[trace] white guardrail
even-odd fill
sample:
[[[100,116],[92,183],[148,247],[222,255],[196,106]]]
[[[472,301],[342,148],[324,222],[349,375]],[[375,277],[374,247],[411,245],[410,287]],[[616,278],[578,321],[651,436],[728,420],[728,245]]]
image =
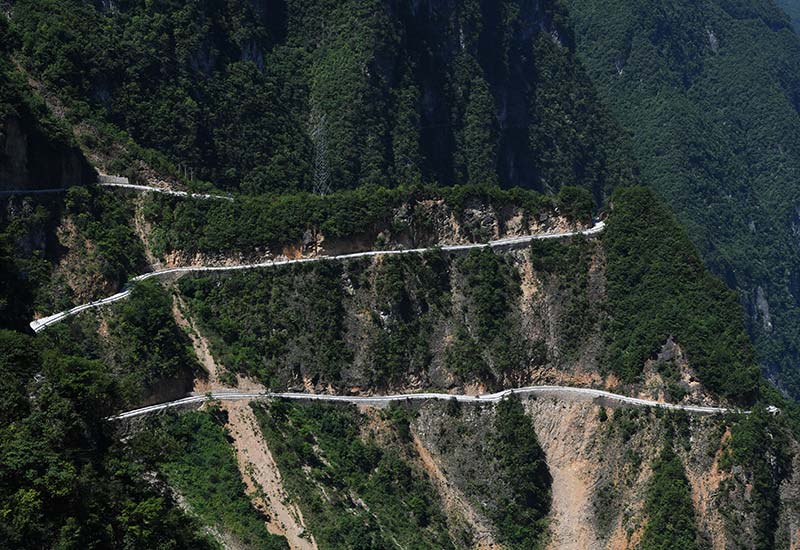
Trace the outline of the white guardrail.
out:
[[[749,411],[722,407],[674,404],[651,400],[631,397],[596,389],[565,386],[532,386],[505,390],[491,394],[471,395],[436,393],[415,393],[380,396],[352,396],[287,392],[243,392],[234,390],[216,391],[205,394],[193,394],[187,397],[173,401],[144,407],[121,413],[108,419],[118,420],[136,417],[178,407],[192,405],[214,400],[227,401],[283,399],[309,401],[340,402],[360,405],[377,406],[393,402],[428,400],[453,400],[463,403],[495,403],[506,397],[513,395],[521,396],[563,394],[586,398],[590,400],[598,399],[641,407],[658,408],[700,414],[749,414]]]
[[[494,248],[514,247],[527,244],[535,240],[541,240],[559,238],[566,238],[582,235],[590,236],[600,233],[605,227],[604,222],[600,221],[590,228],[585,230],[505,238],[485,243],[481,243],[410,249],[370,251],[331,256],[322,256],[310,258],[274,260],[260,263],[225,266],[196,266],[172,268],[148,273],[134,277],[131,282],[174,274],[182,274],[196,272],[217,272],[267,268],[293,264],[331,260],[340,261],[383,255],[414,254],[422,253],[432,250],[441,250],[450,252],[489,247]],[[54,324],[88,309],[99,307],[127,298],[130,294],[130,288],[104,299],[77,306],[73,308],[34,320],[30,324],[31,329],[37,333]]]
[[[103,187],[128,189],[143,192],[152,192],[182,197],[204,200],[217,200],[234,201],[233,196],[211,194],[195,193],[145,185],[130,184],[128,177],[102,174],[98,174],[98,178],[97,185]],[[51,194],[63,193],[69,190],[69,187],[62,188],[32,189],[0,190],[0,196]]]

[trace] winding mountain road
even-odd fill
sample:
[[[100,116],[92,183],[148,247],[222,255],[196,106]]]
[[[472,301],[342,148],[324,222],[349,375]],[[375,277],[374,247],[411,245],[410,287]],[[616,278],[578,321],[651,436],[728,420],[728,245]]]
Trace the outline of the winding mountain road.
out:
[[[232,196],[208,194],[196,193],[166,189],[150,186],[138,185],[127,183],[115,183],[109,182],[107,183],[98,183],[99,186],[106,187],[112,187],[128,189],[145,192],[155,192],[170,195],[205,200],[224,200],[232,202],[235,200]]]
[[[96,185],[100,187],[123,188],[143,192],[153,192],[175,196],[204,200],[224,200],[232,202],[235,200],[232,196],[196,193],[161,188],[152,186],[138,185],[120,182],[98,182]],[[48,194],[55,194],[68,192],[69,188],[51,188],[47,189],[30,189],[8,190],[0,190],[0,197],[6,196]]]
[[[355,396],[284,392],[251,392],[231,390],[215,391],[205,394],[194,394],[182,399],[140,408],[122,413],[109,418],[111,420],[127,419],[158,412],[173,408],[198,404],[211,400],[230,401],[280,399],[347,403],[370,406],[380,406],[395,402],[414,400],[455,400],[462,403],[495,403],[508,396],[515,395],[522,397],[557,395],[562,399],[567,398],[590,401],[597,399],[634,406],[658,408],[700,414],[723,414],[734,413],[749,414],[749,411],[720,407],[673,404],[621,395],[597,389],[562,386],[532,386],[510,389],[490,394],[476,395],[462,395],[439,393],[415,393],[380,396]]]
[[[261,263],[224,266],[197,266],[173,268],[151,272],[134,277],[130,282],[136,282],[155,277],[160,277],[172,274],[181,274],[199,272],[217,272],[257,269],[304,263],[324,261],[340,261],[385,255],[418,254],[433,250],[452,252],[490,247],[494,249],[513,248],[524,245],[536,240],[541,240],[572,237],[580,235],[589,236],[600,233],[605,227],[605,223],[600,221],[587,230],[510,237],[489,242],[410,249],[369,251],[330,256],[321,256],[309,258],[273,260]],[[127,298],[130,294],[130,287],[123,291],[106,298],[85,304],[35,320],[30,323],[31,329],[37,333],[54,324],[88,309],[99,307]]]

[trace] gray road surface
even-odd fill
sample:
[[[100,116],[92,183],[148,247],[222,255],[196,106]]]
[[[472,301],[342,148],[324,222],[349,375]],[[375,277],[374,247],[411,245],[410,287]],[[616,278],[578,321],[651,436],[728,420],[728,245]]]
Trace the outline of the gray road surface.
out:
[[[435,247],[397,250],[385,250],[361,252],[331,256],[322,256],[310,258],[275,260],[259,263],[228,266],[198,266],[174,268],[156,271],[133,277],[132,282],[173,274],[180,274],[198,272],[230,271],[267,268],[285,265],[332,260],[341,261],[383,255],[416,254],[436,249],[451,252],[489,247],[498,249],[522,246],[536,240],[564,238],[582,235],[588,236],[600,233],[605,227],[605,223],[601,221],[586,230],[512,237],[491,241],[487,243],[476,243]],[[130,294],[130,288],[106,298],[85,304],[32,321],[29,325],[35,332],[39,332],[52,325],[88,309],[103,306],[127,298]]]

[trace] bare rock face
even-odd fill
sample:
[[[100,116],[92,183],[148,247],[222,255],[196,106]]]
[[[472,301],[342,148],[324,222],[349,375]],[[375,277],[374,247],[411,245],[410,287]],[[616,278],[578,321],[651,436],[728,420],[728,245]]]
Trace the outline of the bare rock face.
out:
[[[767,298],[765,290],[760,286],[757,287],[756,304],[756,308],[763,325],[764,330],[766,333],[770,333],[773,327]]]

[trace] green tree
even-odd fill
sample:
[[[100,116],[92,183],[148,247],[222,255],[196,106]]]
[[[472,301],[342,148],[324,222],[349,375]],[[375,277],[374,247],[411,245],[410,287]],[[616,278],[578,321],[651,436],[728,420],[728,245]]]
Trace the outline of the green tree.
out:
[[[474,185],[497,184],[497,126],[494,101],[488,85],[485,80],[478,75],[474,77],[470,85],[469,96],[467,102],[464,123],[464,155],[466,159],[467,173],[467,181]]]
[[[105,417],[116,409],[119,394],[116,380],[101,361],[62,354],[60,350],[49,348],[47,342],[17,333],[0,330],[0,376],[3,398],[0,405],[0,546],[4,548],[191,548],[204,549],[214,547],[199,531],[198,526],[144,479],[142,461],[128,457],[124,444],[112,444]]]
[[[551,478],[544,453],[539,444],[531,421],[525,414],[523,406],[516,396],[501,400],[497,406],[491,450],[494,457],[498,462],[501,482],[511,486],[511,498],[499,505],[496,517],[492,518],[500,531],[501,539],[509,544],[511,548],[530,549],[543,547],[543,537],[547,529],[547,517],[551,504]]]
[[[421,167],[424,161],[419,141],[419,129],[421,122],[419,111],[420,107],[420,93],[418,87],[410,78],[406,77],[402,87],[395,91],[395,98],[396,110],[395,121],[392,127],[393,134],[392,138],[394,163],[393,170],[393,177],[399,184],[417,184],[422,182],[422,176]]]
[[[648,486],[644,511],[647,520],[641,542],[642,550],[694,550],[700,547],[697,542],[698,537],[690,486],[685,474],[682,462],[668,444],[663,449],[653,466],[653,474]]]
[[[119,305],[118,313],[109,319],[110,345],[110,355],[117,368],[128,401],[136,404],[147,391],[160,381],[186,379],[183,375],[198,370],[197,360],[189,349],[188,337],[175,323],[171,310],[171,297],[154,279],[135,283],[129,299]]]
[[[632,151],[641,170],[641,181],[656,190],[671,206],[710,269],[738,292],[745,307],[748,331],[754,339],[761,364],[791,393],[800,395],[800,307],[800,290],[797,199],[800,189],[800,118],[796,93],[800,79],[800,37],[790,29],[790,21],[773,2],[765,0],[695,2],[684,0],[666,3],[654,0],[612,0],[601,4],[594,0],[568,0],[569,19],[575,31],[577,50],[597,88],[622,126],[633,136]]]

